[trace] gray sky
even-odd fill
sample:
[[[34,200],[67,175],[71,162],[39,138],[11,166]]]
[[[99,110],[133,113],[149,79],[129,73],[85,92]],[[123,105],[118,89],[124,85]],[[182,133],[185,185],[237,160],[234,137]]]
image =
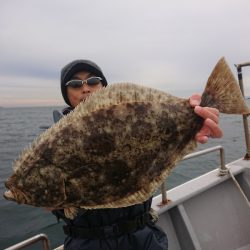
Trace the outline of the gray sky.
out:
[[[204,1],[192,0],[186,1],[150,0],[88,0],[36,0],[1,0],[0,17],[0,106],[16,106],[59,105],[63,104],[59,86],[60,71],[63,66],[72,60],[80,58],[93,60],[101,67],[110,83],[121,82],[134,82],[166,91],[177,96],[188,97],[195,92],[202,92],[206,81],[213,67],[221,56],[225,57],[236,76],[235,63],[242,63],[250,60],[250,0],[214,0]],[[245,92],[250,96],[250,68],[245,68],[243,77],[246,83]]]

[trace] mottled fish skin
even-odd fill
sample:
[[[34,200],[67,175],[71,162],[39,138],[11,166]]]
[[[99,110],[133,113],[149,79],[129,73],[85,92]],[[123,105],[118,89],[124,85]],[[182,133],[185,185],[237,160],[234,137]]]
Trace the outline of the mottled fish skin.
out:
[[[174,165],[177,156],[182,157],[184,148],[192,139],[201,126],[202,120],[197,117],[190,106],[188,101],[179,102],[178,107],[165,103],[137,102],[111,106],[109,109],[102,109],[97,111],[86,117],[83,122],[83,129],[91,128],[90,134],[78,139],[82,143],[81,154],[78,158],[78,162],[86,162],[86,164],[77,166],[71,165],[74,170],[68,177],[66,183],[66,189],[67,203],[89,208],[94,207],[117,207],[127,205],[145,200],[145,196],[151,194],[157,187],[159,182],[162,182],[171,170]],[[189,127],[181,125],[183,120],[188,120]],[[96,131],[92,123],[100,125]],[[136,192],[143,192],[145,195],[135,195]],[[77,194],[76,198],[72,193]],[[179,113],[177,118],[175,113]],[[54,152],[55,157],[58,155]],[[71,161],[75,160],[74,156]],[[171,154],[174,150],[175,154]],[[168,126],[165,126],[167,121]]]
[[[196,146],[194,136],[201,128],[203,120],[195,114],[189,103],[189,100],[175,97],[161,91],[133,84],[114,84],[94,93],[88,100],[78,105],[73,112],[66,116],[40,136],[30,147],[24,151],[14,165],[14,173],[5,183],[7,188],[11,190],[17,202],[44,207],[81,207],[89,209],[123,207],[142,202],[149,198],[165,179],[179,160],[185,155],[193,151]],[[218,107],[220,111],[228,113],[250,113],[242,97],[235,79],[224,59],[221,59],[210,76],[207,86],[202,98],[202,106]],[[236,104],[233,96],[238,96]]]
[[[145,200],[145,195],[149,196],[165,178],[169,173],[175,164],[176,159],[182,158],[186,153],[183,149],[199,129],[202,123],[201,119],[195,115],[187,100],[176,98],[175,103],[152,102],[128,102],[99,109],[84,116],[79,120],[54,131],[52,136],[47,136],[33,145],[32,152],[33,157],[30,157],[31,152],[23,153],[29,157],[23,157],[24,161],[19,163],[21,167],[16,169],[16,177],[19,181],[18,189],[30,194],[28,203],[37,206],[79,206],[87,208],[114,207],[125,206]],[[130,88],[135,86],[130,84],[125,84],[124,87]],[[196,143],[191,142],[190,151]]]

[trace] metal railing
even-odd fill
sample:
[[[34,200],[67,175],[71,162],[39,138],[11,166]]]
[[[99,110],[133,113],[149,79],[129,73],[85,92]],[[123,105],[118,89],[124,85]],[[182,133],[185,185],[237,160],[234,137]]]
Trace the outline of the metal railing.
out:
[[[225,156],[224,149],[221,145],[217,146],[206,149],[193,153],[186,155],[182,160],[182,161],[197,157],[203,155],[216,151],[220,151],[220,168],[219,174],[221,175],[225,175],[223,174],[227,173],[227,169],[225,165]],[[165,181],[161,186],[162,201],[161,202],[159,205],[160,206],[168,204],[169,200],[167,198],[167,189]]]
[[[247,116],[249,115],[243,115],[243,122],[245,135],[246,149],[246,153],[245,158],[246,160],[250,160],[250,141],[249,134],[248,123]],[[243,80],[242,73],[242,67],[250,66],[250,62],[246,62],[246,63],[239,64],[235,64],[236,68],[237,68],[238,78],[239,83],[240,87],[243,97],[245,97],[244,92]]]
[[[50,243],[48,238],[46,234],[38,234],[28,239],[18,243],[5,249],[6,250],[17,250],[22,249],[26,247],[30,246],[40,241],[44,242],[43,243],[43,250],[50,250]]]

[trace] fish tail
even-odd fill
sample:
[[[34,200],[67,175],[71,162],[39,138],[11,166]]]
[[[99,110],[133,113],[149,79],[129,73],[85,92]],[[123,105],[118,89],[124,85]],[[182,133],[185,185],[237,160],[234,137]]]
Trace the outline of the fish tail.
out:
[[[207,82],[207,84],[201,100],[201,106],[213,107],[218,109],[221,113],[234,114],[249,114],[250,110],[246,103],[239,86],[231,70],[223,57],[218,62],[212,72]]]

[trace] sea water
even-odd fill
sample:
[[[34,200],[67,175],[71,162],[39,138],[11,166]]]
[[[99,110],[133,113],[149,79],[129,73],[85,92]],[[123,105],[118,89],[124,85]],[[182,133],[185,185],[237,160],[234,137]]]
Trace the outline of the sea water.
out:
[[[40,233],[44,233],[48,235],[52,248],[62,244],[64,239],[64,235],[62,229],[63,222],[58,223],[55,217],[49,212],[42,208],[37,208],[26,205],[19,205],[13,202],[5,200],[3,196],[5,189],[4,182],[12,173],[12,161],[17,158],[22,150],[30,144],[38,135],[44,131],[44,128],[53,124],[52,111],[56,109],[61,111],[61,107],[30,107],[28,108],[0,108],[0,216],[0,249],[3,249],[35,235]],[[198,146],[198,150],[200,150],[218,145],[222,145],[225,149],[225,157],[226,163],[233,161],[244,156],[245,152],[245,146],[242,117],[235,115],[221,115],[220,120],[220,124],[224,133],[224,137],[220,139],[210,139],[208,143]],[[167,180],[167,187],[170,189],[218,167],[220,163],[219,152],[214,152],[207,155],[203,155],[198,158],[182,161],[174,170]],[[41,249],[37,245],[27,249]]]

